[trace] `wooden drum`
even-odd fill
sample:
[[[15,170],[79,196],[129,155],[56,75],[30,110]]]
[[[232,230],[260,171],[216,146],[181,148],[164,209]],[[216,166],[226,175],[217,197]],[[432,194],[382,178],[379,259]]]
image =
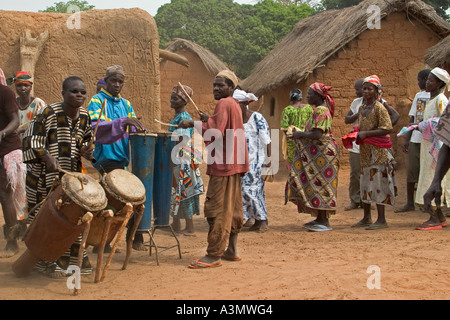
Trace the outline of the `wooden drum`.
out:
[[[131,172],[121,169],[116,169],[104,175],[101,182],[106,194],[108,201],[107,209],[95,216],[92,221],[87,241],[87,245],[98,246],[98,255],[95,282],[104,280],[106,271],[116,250],[117,246],[128,223],[136,210],[135,218],[137,223],[134,224],[130,233],[130,239],[127,239],[127,253],[123,269],[125,269],[131,252],[131,244],[138,225],[144,211],[144,203],[146,200],[146,189],[140,179]],[[104,247],[106,243],[110,243],[116,236],[116,239],[103,271],[101,279],[100,278],[100,269],[102,264]]]
[[[59,258],[77,239],[83,232],[86,225],[82,220],[87,213],[100,211],[106,207],[107,203],[106,195],[103,189],[99,183],[91,177],[85,174],[73,172],[74,173],[66,174],[60,180],[56,180],[53,190],[47,196],[31,225],[30,224],[23,239],[28,249],[13,263],[12,268],[16,276],[22,277],[28,275],[36,263],[40,260],[53,261]]]

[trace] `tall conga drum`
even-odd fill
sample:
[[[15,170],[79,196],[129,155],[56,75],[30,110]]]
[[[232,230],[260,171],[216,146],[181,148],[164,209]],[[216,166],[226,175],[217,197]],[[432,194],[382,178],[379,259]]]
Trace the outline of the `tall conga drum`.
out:
[[[173,163],[171,157],[172,150],[176,144],[177,141],[172,141],[172,133],[166,132],[157,133],[157,141],[155,147],[154,174],[153,197],[153,204],[154,224],[162,226],[169,224],[170,216],[170,211],[171,195],[173,179]]]
[[[13,263],[12,268],[17,277],[22,277],[28,275],[34,266],[39,260],[54,261],[60,257],[77,239],[83,233],[85,226],[81,220],[85,214],[89,212],[93,213],[104,209],[107,204],[106,194],[100,184],[93,178],[85,174],[73,172],[69,174],[65,174],[58,183],[48,195],[26,233],[23,239],[28,249]]]
[[[144,212],[138,227],[137,231],[148,231],[151,229],[152,221],[152,207],[154,175],[154,170],[155,148],[157,135],[152,133],[130,133],[131,157],[131,167],[132,173],[138,177],[142,182],[146,190],[144,206],[145,206]]]

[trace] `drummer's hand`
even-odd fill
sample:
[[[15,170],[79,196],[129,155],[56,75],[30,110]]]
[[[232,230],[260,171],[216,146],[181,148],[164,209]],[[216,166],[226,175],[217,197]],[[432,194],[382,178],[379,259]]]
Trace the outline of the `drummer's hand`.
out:
[[[208,120],[210,116],[204,112],[203,111],[199,111],[200,120],[203,122],[209,121]]]
[[[47,172],[54,172],[58,171],[59,165],[58,160],[48,153],[41,157],[41,160],[45,163]]]
[[[187,128],[191,128],[194,127],[194,121],[192,120],[185,119],[181,121],[178,125],[179,128],[183,128],[183,129]]]
[[[83,145],[80,150],[80,152],[81,156],[87,159],[87,160],[91,160],[93,155],[94,149],[94,145],[90,143],[86,144],[88,145]]]
[[[142,123],[139,119],[140,118],[131,117],[129,118],[127,118],[125,123],[129,126],[134,126],[138,132],[146,131]]]

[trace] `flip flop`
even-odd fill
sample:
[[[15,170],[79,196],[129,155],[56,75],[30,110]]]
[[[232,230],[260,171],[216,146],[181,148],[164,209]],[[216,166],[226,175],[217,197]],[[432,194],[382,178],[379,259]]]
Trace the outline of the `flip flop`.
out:
[[[375,230],[384,229],[388,228],[388,225],[374,224],[369,225],[367,228],[364,229],[369,230]]]
[[[434,225],[423,223],[422,224],[416,227],[416,230],[428,231],[431,230],[440,230],[442,229],[442,225]]]
[[[243,259],[240,257],[230,257],[223,255],[222,254],[221,259],[223,259],[229,261],[240,261]]]
[[[306,228],[310,231],[315,232],[329,231],[332,231],[333,229],[324,225],[318,224],[316,224],[314,225]]]
[[[303,223],[303,227],[308,228],[310,227],[318,224],[319,223],[314,220],[311,221],[304,224]]]
[[[200,259],[198,259],[193,263],[188,266],[188,267],[192,269],[201,269],[218,267],[222,266],[222,262],[220,260],[219,263],[210,264],[205,262],[200,261]]]
[[[447,227],[448,225],[446,221],[442,222],[441,223],[442,228],[443,227]]]

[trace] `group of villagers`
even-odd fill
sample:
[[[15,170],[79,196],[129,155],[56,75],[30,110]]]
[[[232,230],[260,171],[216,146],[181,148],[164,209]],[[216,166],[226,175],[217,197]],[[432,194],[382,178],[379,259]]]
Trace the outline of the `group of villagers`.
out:
[[[63,84],[63,102],[47,106],[45,102],[31,94],[33,79],[27,72],[18,72],[9,82],[15,84],[20,120],[16,133],[24,138],[23,161],[28,163],[27,185],[28,219],[33,219],[36,207],[47,194],[54,178],[58,175],[58,165],[69,171],[82,171],[81,161],[73,162],[74,158],[80,159],[80,155],[96,159],[94,167],[104,173],[128,166],[129,157],[127,128],[131,126],[136,131],[144,130],[129,101],[120,96],[124,75],[121,66],[113,66],[107,69],[106,76],[98,82],[97,94],[90,100],[88,112],[80,107],[85,102],[86,88],[84,82],[76,77],[67,78]],[[298,211],[313,215],[315,219],[303,225],[310,231],[331,231],[330,216],[336,213],[339,163],[338,146],[332,135],[332,123],[335,111],[335,103],[330,93],[332,87],[316,82],[307,89],[307,104],[302,104],[303,96],[299,89],[292,90],[290,94],[291,105],[284,109],[281,118],[281,127],[284,132],[283,154],[288,163],[289,174],[285,190],[285,202],[295,203]],[[389,135],[400,115],[381,98],[382,86],[379,76],[373,75],[362,80],[362,98],[359,110],[352,115],[359,123],[344,141],[359,144],[361,157],[360,192],[364,216],[355,226],[372,230],[386,228],[385,206],[393,206],[397,194],[393,164],[392,143]],[[194,128],[182,124],[193,119],[185,107],[192,100],[193,90],[188,86],[174,86],[169,103],[175,114],[168,131],[178,134],[180,142],[187,141],[181,151],[187,160],[173,166],[173,188],[171,206],[172,226],[175,231],[188,236],[195,234],[193,216],[200,214],[200,196],[206,192],[199,168],[201,152],[195,149],[192,142]],[[264,190],[265,170],[270,168],[271,142],[269,127],[261,113],[249,109],[248,104],[258,100],[256,96],[237,87],[232,96],[239,103],[249,156],[249,170],[241,176],[241,189],[244,220],[251,230],[262,232],[268,230],[268,221]],[[429,76],[429,89],[433,96],[426,104],[424,121],[433,118],[435,125],[447,102],[442,90],[449,83],[450,77],[444,69],[435,68]],[[54,126],[53,130],[62,131],[61,138],[70,129],[67,144],[71,146],[71,153],[57,155],[58,161],[46,154],[38,154],[45,148],[45,133],[39,134],[45,125]],[[37,268],[48,274],[59,274],[78,257],[79,239],[58,261],[41,261]],[[426,149],[440,144],[434,143],[423,148],[424,169],[420,174],[427,177],[426,183],[420,186],[418,193],[424,194],[432,177],[435,160]],[[121,105],[121,115],[116,115],[107,109],[103,118],[98,117],[104,98],[114,105]],[[92,138],[92,128],[99,124],[95,150],[89,150],[85,143]],[[92,268],[85,253],[82,270],[88,274]],[[133,247],[138,250],[142,248],[143,237],[136,236]],[[376,204],[378,219],[373,223],[371,217],[372,202]],[[6,244],[10,252],[17,253],[17,244],[11,241]],[[49,149],[60,150],[61,141],[54,141],[55,145]],[[25,215],[22,209],[17,216],[18,221],[23,220]],[[26,137],[22,134],[34,119]],[[185,229],[181,229],[181,219],[186,221]],[[64,124],[59,123],[57,118],[65,118]],[[21,166],[19,176],[23,175],[25,168]],[[72,133],[79,138],[76,142],[71,137]],[[446,220],[441,218],[440,225]]]
[[[285,190],[285,203],[291,202],[297,205],[298,212],[308,213],[316,218],[312,221],[305,223],[304,227],[311,231],[332,231],[329,221],[330,216],[336,213],[336,200],[338,181],[339,160],[338,147],[332,135],[332,121],[336,104],[329,92],[332,88],[321,83],[314,83],[308,88],[307,104],[302,103],[303,98],[301,90],[295,89],[290,92],[290,105],[283,110],[281,117],[281,127],[285,134],[283,142],[283,155],[286,160],[289,173]],[[354,112],[349,110],[349,116],[357,123],[351,132],[342,139],[344,146],[350,150],[356,143],[360,150],[360,172],[358,180],[361,205],[364,213],[362,219],[351,226],[371,230],[383,229],[388,227],[385,214],[385,206],[394,206],[397,189],[394,170],[394,160],[390,135],[400,115],[382,97],[382,84],[378,76],[373,75],[360,80],[362,91],[359,108]],[[425,194],[432,182],[436,166],[438,150],[442,142],[435,136],[434,131],[448,101],[443,92],[450,80],[448,72],[440,68],[434,68],[428,77],[426,90],[432,95],[426,104],[422,123],[413,124],[408,130],[422,130],[429,133],[429,138],[422,142],[420,154],[420,176],[416,197],[416,203],[423,207]],[[430,230],[439,229],[447,224],[441,210],[437,226],[429,223],[437,213],[431,209],[429,220],[417,226],[417,230]],[[445,177],[442,182],[442,198],[435,202],[441,204],[445,199],[450,207],[450,184]],[[371,212],[373,202],[376,206],[377,220],[373,222]]]

